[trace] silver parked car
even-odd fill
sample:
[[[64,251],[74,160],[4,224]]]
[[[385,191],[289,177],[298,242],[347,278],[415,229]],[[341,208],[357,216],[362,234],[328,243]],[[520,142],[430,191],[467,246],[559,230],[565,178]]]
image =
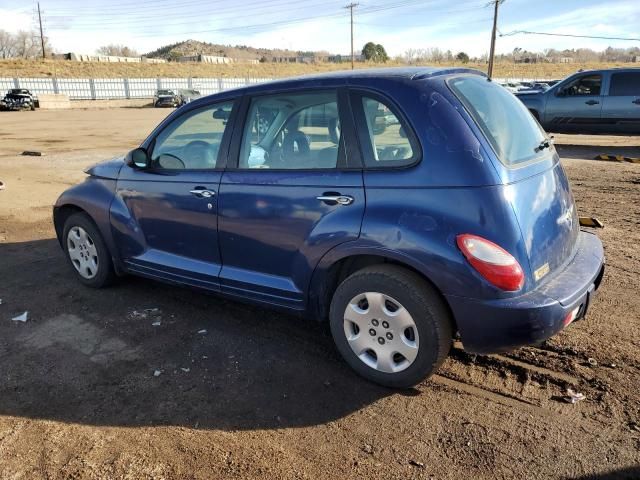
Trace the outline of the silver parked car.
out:
[[[180,89],[178,92],[179,104],[180,106],[189,103],[194,100],[203,96],[201,94],[198,90],[190,89]]]

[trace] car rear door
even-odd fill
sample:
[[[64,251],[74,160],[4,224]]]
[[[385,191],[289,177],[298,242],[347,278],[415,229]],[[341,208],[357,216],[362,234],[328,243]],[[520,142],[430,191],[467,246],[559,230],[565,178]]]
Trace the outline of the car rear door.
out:
[[[565,82],[548,94],[545,111],[541,119],[546,129],[553,131],[579,132],[588,131],[598,131],[602,129],[601,119],[602,101],[602,89],[603,75],[598,73],[590,73],[575,77]]]
[[[603,97],[602,117],[604,123],[609,131],[613,133],[640,133],[640,71],[628,72],[612,72],[610,75],[608,94]]]
[[[116,197],[111,209],[111,216],[120,256],[129,270],[146,276],[165,279],[214,290],[219,290],[218,277],[221,266],[217,229],[218,189],[228,150],[228,145],[232,131],[233,113],[238,102],[231,100],[186,111],[169,122],[155,137],[149,146],[150,168],[141,169],[125,166],[121,171],[117,186]]]
[[[223,265],[220,275],[221,289],[227,293],[299,310],[304,308],[307,288],[313,271],[322,256],[335,246],[358,238],[365,206],[362,172],[346,93],[335,85],[293,92],[283,91],[247,97],[241,110],[245,121],[235,129],[230,165],[222,176],[219,199],[219,238]]]

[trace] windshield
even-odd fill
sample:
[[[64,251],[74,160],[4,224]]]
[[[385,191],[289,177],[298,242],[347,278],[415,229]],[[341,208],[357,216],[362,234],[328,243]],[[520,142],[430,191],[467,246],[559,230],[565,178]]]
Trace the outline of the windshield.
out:
[[[173,92],[169,90],[158,90],[157,95],[173,95]]]
[[[545,133],[522,102],[511,93],[497,84],[483,77],[469,75],[452,78],[448,84],[481,129],[490,143],[501,162],[507,166],[512,166],[542,158],[539,147],[547,138]]]

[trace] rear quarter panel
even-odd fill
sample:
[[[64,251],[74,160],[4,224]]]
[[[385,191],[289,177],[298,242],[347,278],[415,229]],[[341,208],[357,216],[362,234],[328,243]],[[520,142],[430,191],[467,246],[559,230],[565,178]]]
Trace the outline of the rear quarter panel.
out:
[[[392,252],[429,278],[442,293],[477,298],[493,298],[513,295],[498,290],[481,279],[467,263],[456,245],[456,236],[461,233],[473,233],[494,241],[516,256],[526,272],[528,266],[524,244],[513,210],[506,198],[505,191],[482,137],[476,134],[464,117],[464,110],[444,83],[444,79],[416,80],[397,80],[377,79],[358,82],[354,79],[351,84],[363,88],[372,88],[389,97],[405,114],[422,145],[422,161],[408,168],[378,170],[369,168],[363,172],[367,203],[360,239],[341,247],[342,255],[347,255],[346,249],[364,252]]]

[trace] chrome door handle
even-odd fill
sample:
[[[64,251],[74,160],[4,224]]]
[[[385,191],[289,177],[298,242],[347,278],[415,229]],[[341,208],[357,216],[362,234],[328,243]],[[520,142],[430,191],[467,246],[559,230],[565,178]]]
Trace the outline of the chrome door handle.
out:
[[[190,190],[189,194],[190,193],[198,197],[203,198],[210,198],[214,196],[215,192],[205,189],[193,189],[195,190]]]
[[[633,100],[632,103],[639,105],[640,105],[640,97],[639,99]]]
[[[318,201],[319,200],[325,202],[333,202],[342,205],[351,205],[354,201],[354,197],[347,195],[323,195],[316,197]]]

